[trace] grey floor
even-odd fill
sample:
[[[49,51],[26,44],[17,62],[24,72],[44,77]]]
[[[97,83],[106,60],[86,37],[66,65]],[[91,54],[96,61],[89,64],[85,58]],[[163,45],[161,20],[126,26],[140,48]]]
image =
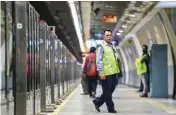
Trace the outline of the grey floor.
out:
[[[116,89],[113,95],[113,99],[115,104],[115,108],[117,111],[117,113],[115,114],[122,115],[168,115],[173,114],[171,115],[176,115],[176,101],[175,101],[171,99],[159,99],[145,98],[141,98],[139,97],[140,93],[136,93],[137,89],[121,85],[119,85]],[[56,109],[58,112],[47,114],[50,115],[108,115],[111,113],[108,113],[106,108],[106,104],[104,104],[101,108],[100,107],[101,111],[100,113],[96,111],[92,102],[92,99],[87,95],[79,95],[82,93],[82,89],[81,85],[79,85],[74,93],[67,101],[68,101],[59,111]],[[102,91],[100,86],[98,86],[97,91],[97,96],[99,96],[100,95]],[[60,108],[59,105],[58,108]]]

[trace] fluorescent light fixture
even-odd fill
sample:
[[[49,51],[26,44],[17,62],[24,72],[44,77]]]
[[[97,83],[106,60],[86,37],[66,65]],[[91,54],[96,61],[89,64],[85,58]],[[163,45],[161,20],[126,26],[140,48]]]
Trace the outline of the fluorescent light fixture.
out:
[[[129,20],[127,20],[126,23],[131,24],[131,21]]]
[[[119,30],[120,33],[125,32],[123,30]]]
[[[120,33],[116,33],[117,36],[118,34],[118,36],[122,34]]]
[[[122,25],[123,28],[127,28],[127,26],[126,25]]]
[[[130,14],[130,17],[136,17],[136,15],[132,14]]]
[[[83,40],[80,28],[80,23],[79,25],[78,17],[75,6],[74,1],[68,1],[71,11],[74,24],[78,38],[80,46],[82,52],[86,51],[85,50],[83,43]]]

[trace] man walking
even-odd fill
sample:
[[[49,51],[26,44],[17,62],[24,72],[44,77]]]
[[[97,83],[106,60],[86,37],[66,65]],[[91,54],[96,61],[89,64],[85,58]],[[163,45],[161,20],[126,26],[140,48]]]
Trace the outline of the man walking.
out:
[[[116,113],[116,111],[114,108],[114,104],[112,100],[112,93],[114,92],[115,88],[118,83],[117,75],[120,73],[119,65],[117,59],[116,51],[115,48],[111,42],[112,40],[112,31],[110,30],[105,30],[104,33],[104,42],[100,45],[98,46],[96,58],[96,62],[98,74],[99,76],[102,81],[102,88],[103,92],[102,92],[101,96],[94,99],[93,102],[95,106],[96,110],[100,112],[100,111],[99,107],[103,105],[104,102],[106,102],[107,108],[109,113]]]

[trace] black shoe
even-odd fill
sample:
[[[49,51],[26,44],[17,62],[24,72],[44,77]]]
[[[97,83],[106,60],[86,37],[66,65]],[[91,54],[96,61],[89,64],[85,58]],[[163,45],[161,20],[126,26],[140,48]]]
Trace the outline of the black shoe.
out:
[[[97,111],[100,112],[99,105],[98,107],[95,103],[95,100],[91,101],[93,102]]]
[[[90,93],[82,93],[79,95],[88,95]]]
[[[141,92],[144,91],[140,89],[136,92]]]
[[[91,95],[93,99],[94,98],[96,97],[94,92],[93,91]]]
[[[117,113],[117,111],[115,110],[111,111],[107,111],[110,113]]]
[[[95,100],[96,97],[92,95],[91,94],[90,98],[94,98]]]
[[[144,94],[140,95],[140,97],[148,97],[148,94],[146,93],[142,93]]]

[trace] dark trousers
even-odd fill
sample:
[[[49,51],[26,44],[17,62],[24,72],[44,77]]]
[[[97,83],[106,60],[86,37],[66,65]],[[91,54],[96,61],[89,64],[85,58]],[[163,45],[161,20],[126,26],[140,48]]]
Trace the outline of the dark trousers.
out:
[[[148,91],[149,93],[149,88],[150,82],[149,81],[149,77],[148,73],[143,73],[141,76],[142,81],[143,85],[143,92],[145,95]]]
[[[95,76],[96,77],[91,77],[87,76],[88,80],[88,85],[89,89],[88,87],[90,96],[92,96],[92,92],[96,93],[97,83],[97,77]]]
[[[84,93],[88,93],[88,83],[87,76],[83,73],[82,72],[82,77],[81,82],[83,90]]]
[[[147,76],[145,79],[146,79],[147,88],[147,92],[150,92],[150,76],[149,75],[151,74],[147,73],[146,72]],[[140,85],[139,90],[144,91],[144,82],[142,80],[142,76],[140,79]]]
[[[104,104],[105,101],[108,109],[108,111],[113,111],[114,109],[114,104],[112,100],[112,93],[114,92],[115,88],[118,83],[118,80],[116,76],[118,75],[114,74],[112,75],[106,76],[106,79],[104,80],[102,80],[102,89],[103,91],[100,97],[97,97],[94,101],[96,105],[100,107],[101,106]]]
[[[140,79],[140,85],[139,90],[142,91],[143,91],[143,86],[142,79]]]

